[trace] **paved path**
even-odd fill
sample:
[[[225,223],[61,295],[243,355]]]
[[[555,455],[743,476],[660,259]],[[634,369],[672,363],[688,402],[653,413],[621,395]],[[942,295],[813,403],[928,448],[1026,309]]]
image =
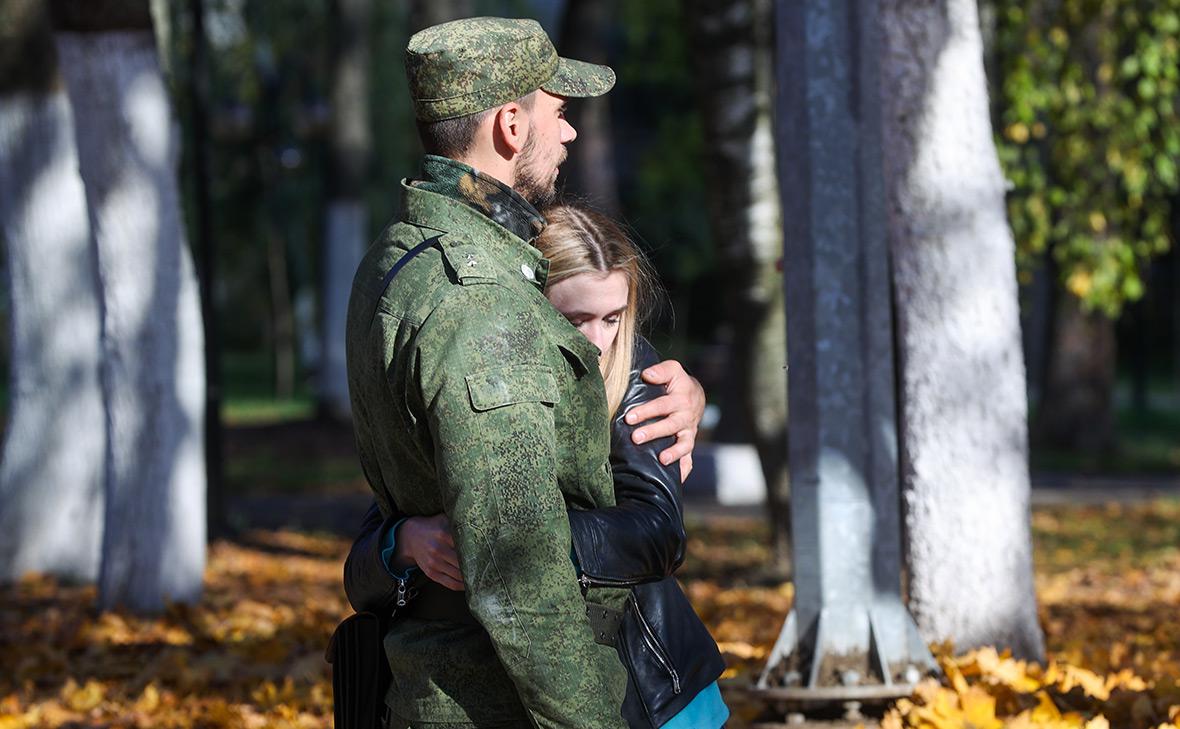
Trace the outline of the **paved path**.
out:
[[[229,500],[230,522],[238,527],[269,528],[287,527],[330,532],[347,536],[355,533],[372,497],[363,493],[337,494],[260,495],[240,496]],[[1036,506],[1075,504],[1096,504],[1110,502],[1132,503],[1162,498],[1180,498],[1180,476],[1102,476],[1046,473],[1033,476],[1032,504]],[[716,488],[696,477],[686,488],[685,509],[689,516],[705,519],[716,517],[762,517],[765,513],[761,495],[744,488],[742,498],[734,499],[732,489],[728,498],[719,498]]]
[[[1078,503],[1104,503],[1113,501],[1126,503],[1152,500],[1159,498],[1180,498],[1180,475],[1125,475],[1113,476],[1048,473],[1035,473],[1032,480],[1032,501],[1034,505],[1044,505]]]
[[[752,446],[740,444],[701,444],[694,455],[695,468],[685,486],[686,501],[704,505],[760,507],[764,500],[765,485],[755,451]],[[1180,497],[1180,474],[1122,475],[1091,475],[1046,472],[1032,474],[1033,505],[1072,503],[1134,502],[1164,497]]]

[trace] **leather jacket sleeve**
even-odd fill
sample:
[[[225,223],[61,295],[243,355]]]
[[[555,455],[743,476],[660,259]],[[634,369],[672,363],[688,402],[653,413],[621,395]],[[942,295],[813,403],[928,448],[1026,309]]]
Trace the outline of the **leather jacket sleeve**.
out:
[[[659,356],[646,340],[637,337],[628,389],[611,425],[611,462],[617,506],[569,512],[572,540],[582,573],[592,579],[632,583],[654,581],[673,574],[684,559],[686,540],[680,495],[679,465],[662,466],[657,454],[672,443],[671,437],[635,446],[630,437],[637,426],[626,425],[623,418],[628,408],[664,394],[662,387],[645,383],[640,376],[643,369],[659,362]],[[387,612],[394,603],[399,581],[388,572],[381,558],[381,536],[404,516],[396,512],[383,519],[375,501],[364,517],[362,527],[344,564],[344,584],[349,601],[355,611]],[[412,579],[426,579],[419,571]]]
[[[394,513],[384,518],[375,500],[364,515],[360,532],[351,548],[344,565],[344,586],[347,597],[355,612],[387,613],[395,603],[399,585],[397,579],[389,573],[381,557],[383,535],[402,518],[402,514]],[[416,571],[410,580],[421,579],[420,572]]]
[[[573,543],[583,574],[592,580],[633,583],[657,580],[673,574],[684,559],[686,540],[680,495],[681,484],[678,464],[663,466],[657,455],[674,442],[671,437],[639,445],[632,443],[631,435],[638,426],[630,426],[622,419],[629,408],[663,395],[664,387],[645,383],[641,377],[641,371],[659,361],[658,353],[642,338],[636,339],[628,389],[611,425],[611,462],[617,506],[590,510],[571,510],[569,514]]]

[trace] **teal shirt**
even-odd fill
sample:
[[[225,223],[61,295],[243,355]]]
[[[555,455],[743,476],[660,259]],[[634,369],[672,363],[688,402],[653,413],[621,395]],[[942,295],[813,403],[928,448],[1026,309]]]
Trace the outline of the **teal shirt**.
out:
[[[660,729],[716,729],[724,725],[730,714],[729,710],[722,698],[719,689],[718,684],[715,682],[699,692],[690,703],[667,722],[661,725]]]

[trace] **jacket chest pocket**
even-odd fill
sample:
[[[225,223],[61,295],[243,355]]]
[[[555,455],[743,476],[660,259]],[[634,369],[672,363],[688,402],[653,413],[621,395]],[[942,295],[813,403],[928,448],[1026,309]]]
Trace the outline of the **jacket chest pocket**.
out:
[[[561,399],[557,381],[549,367],[542,365],[516,365],[504,367],[493,368],[465,376],[471,407],[478,412],[485,412],[515,404],[528,403],[540,403],[550,406],[556,405]]]

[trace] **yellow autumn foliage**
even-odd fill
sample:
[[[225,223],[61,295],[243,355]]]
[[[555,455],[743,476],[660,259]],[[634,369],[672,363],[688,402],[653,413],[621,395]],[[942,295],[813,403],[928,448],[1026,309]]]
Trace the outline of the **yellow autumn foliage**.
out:
[[[217,543],[211,550],[204,598],[198,606],[173,608],[158,618],[93,613],[94,590],[33,576],[0,592],[0,729],[61,729],[65,727],[109,727],[121,729],[330,729],[332,683],[322,652],[328,635],[348,610],[339,577],[348,540],[288,532],[253,532],[238,543]],[[880,722],[881,729],[1180,729],[1180,550],[1180,501],[1138,505],[1037,508],[1033,516],[1037,595],[1050,660],[1043,666],[1018,660],[990,646],[960,653],[945,645],[934,647],[944,677],[921,682],[912,696],[896,702]],[[689,557],[679,575],[689,597],[716,639],[727,661],[726,681],[747,682],[761,669],[793,602],[793,586],[764,579],[769,553],[762,519],[713,519],[690,527]],[[739,729],[763,709],[736,692],[729,696],[732,729]]]

